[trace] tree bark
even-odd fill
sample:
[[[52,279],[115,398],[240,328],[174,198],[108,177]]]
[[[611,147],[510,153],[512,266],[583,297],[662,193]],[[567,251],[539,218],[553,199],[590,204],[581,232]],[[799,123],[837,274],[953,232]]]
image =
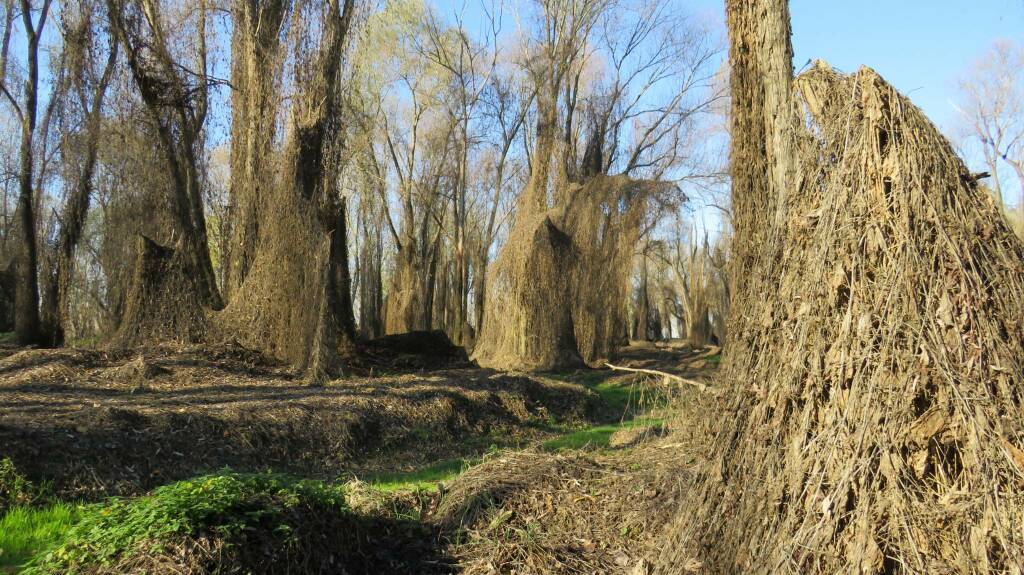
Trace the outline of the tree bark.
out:
[[[320,47],[296,68],[298,93],[294,96],[283,160],[283,176],[260,213],[260,238],[252,266],[231,302],[218,317],[218,327],[247,345],[294,364],[314,385],[344,372],[344,354],[355,349],[347,258],[347,238],[344,224],[345,206],[337,189],[336,159],[342,144],[338,141],[340,112],[340,63],[354,8],[354,0],[330,0],[325,13]]]
[[[735,240],[731,274],[735,293],[742,293],[746,277],[752,267],[755,251],[774,235],[773,229],[780,225],[785,208],[787,184],[795,170],[796,162],[791,137],[795,120],[792,101],[792,51],[788,2],[784,0],[728,0],[727,9],[730,45],[732,100],[731,123],[732,144],[731,157]]]
[[[38,55],[42,32],[47,20],[51,1],[45,0],[37,21],[32,21],[32,6],[30,0],[21,0],[21,6],[23,23],[27,37],[26,48],[28,64],[24,90],[24,99],[21,114],[21,136],[19,164],[19,194],[15,220],[19,234],[16,261],[15,322],[15,334],[18,342],[24,346],[41,342],[38,278],[38,263],[35,213],[33,207],[33,149],[37,118],[39,69]]]
[[[280,31],[288,11],[286,0],[233,0],[234,25],[232,39],[232,99],[230,208],[231,226],[227,267],[224,285],[225,299],[229,299],[245,279],[254,258],[259,234],[260,211],[273,184],[273,140],[276,127],[278,104],[278,78],[280,70]]]

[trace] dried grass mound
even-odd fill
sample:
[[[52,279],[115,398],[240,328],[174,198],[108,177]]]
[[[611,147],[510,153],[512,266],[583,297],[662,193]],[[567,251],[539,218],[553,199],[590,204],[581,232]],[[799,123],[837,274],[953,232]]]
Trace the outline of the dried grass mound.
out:
[[[596,176],[581,184],[571,184],[561,205],[544,213],[523,216],[515,225],[505,247],[489,272],[486,318],[473,357],[481,366],[507,370],[541,371],[586,364],[595,365],[610,357],[626,330],[626,309],[632,253],[639,234],[648,192],[659,188],[663,184],[629,179],[624,176]]]
[[[628,573],[646,575],[649,565],[645,558],[658,542],[658,535],[671,517],[680,493],[662,486],[673,485],[664,478],[679,473],[679,460],[671,450],[655,449],[645,453],[628,452],[595,460],[575,455],[556,455],[533,452],[520,452],[496,458],[468,470],[453,481],[444,492],[435,517],[452,539],[450,550],[466,575],[497,573],[568,574]],[[646,462],[641,468],[634,465],[639,456]]]
[[[127,296],[120,326],[111,343],[114,347],[127,348],[154,342],[172,342],[197,343],[205,337],[208,327],[201,289],[182,249],[162,246],[145,236],[139,235],[137,258]]]
[[[660,558],[661,573],[680,573],[701,562],[708,573],[1020,573],[1024,567],[1024,391],[1024,248],[942,135],[915,106],[869,68],[844,76],[821,63],[795,81],[805,126],[798,127],[799,187],[791,190],[780,241],[755,247],[765,265],[749,276],[735,326],[720,380],[732,402],[705,420],[709,461],[688,488]]]

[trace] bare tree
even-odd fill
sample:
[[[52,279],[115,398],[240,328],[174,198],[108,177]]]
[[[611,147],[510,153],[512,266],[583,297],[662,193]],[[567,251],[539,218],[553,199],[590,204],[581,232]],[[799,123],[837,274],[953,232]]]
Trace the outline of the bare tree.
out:
[[[1001,209],[1005,208],[1000,167],[1009,166],[1017,179],[1020,190],[1019,203],[1024,206],[1024,46],[1005,40],[998,40],[986,55],[977,61],[959,84],[960,94],[959,108],[971,137],[979,143],[989,174],[994,197]]]
[[[160,0],[107,0],[111,26],[125,50],[133,78],[159,136],[159,143],[173,182],[172,211],[179,240],[179,247],[195,279],[203,304],[215,309],[221,307],[221,300],[210,256],[203,199],[203,167],[201,163],[202,131],[208,114],[208,89],[206,36],[207,0],[200,0],[195,24],[196,40],[193,62],[183,63],[175,59],[168,40]]]
[[[25,38],[26,73],[20,100],[13,94],[4,76],[0,88],[16,115],[21,129],[18,182],[20,187],[15,215],[15,224],[18,234],[16,262],[15,321],[15,333],[20,344],[33,344],[41,341],[39,306],[38,265],[34,179],[34,149],[37,132],[40,66],[39,59],[40,43],[49,17],[52,0],[43,0],[39,6],[28,0],[20,0],[21,22]],[[6,7],[7,14],[4,31],[2,68],[6,71],[8,63],[8,49],[14,23],[13,3],[9,2]]]
[[[64,134],[64,152],[69,187],[60,216],[60,226],[54,251],[52,270],[47,269],[42,309],[45,336],[49,344],[56,346],[63,345],[68,322],[70,289],[74,268],[75,252],[83,235],[86,217],[89,210],[101,139],[101,127],[104,99],[112,79],[118,56],[116,37],[107,30],[105,47],[100,40],[102,29],[96,21],[101,12],[95,2],[85,0],[74,3],[64,5],[64,50],[71,62],[69,72],[72,96],[67,105],[68,122],[76,122],[74,132]]]

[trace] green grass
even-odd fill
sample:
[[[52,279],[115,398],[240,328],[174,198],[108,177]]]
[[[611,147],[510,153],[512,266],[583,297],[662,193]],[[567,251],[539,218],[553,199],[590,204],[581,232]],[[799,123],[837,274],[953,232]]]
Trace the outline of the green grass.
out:
[[[720,352],[706,358],[706,360],[708,363],[716,366],[720,364],[722,360],[722,356]]]
[[[641,417],[616,424],[603,425],[595,426],[569,433],[542,443],[542,448],[548,451],[577,450],[589,448],[603,449],[609,446],[610,438],[615,432],[625,429],[630,429],[640,427],[656,427],[665,424],[663,419]]]
[[[378,490],[387,492],[424,490],[435,491],[438,483],[452,479],[480,460],[461,458],[441,461],[419,469],[407,472],[393,472],[376,474],[368,476],[364,480]]]
[[[232,540],[244,540],[247,534],[265,531],[285,541],[295,528],[287,523],[294,520],[299,509],[324,509],[340,513],[347,510],[343,487],[316,481],[295,479],[284,475],[223,472],[159,487],[147,495],[134,498],[113,498],[104,503],[81,507],[79,519],[67,531],[61,543],[44,556],[37,555],[29,570],[41,573],[65,572],[68,566],[106,563],[126,554],[159,550],[161,544],[178,536],[191,536],[203,531]]]
[[[77,506],[64,503],[57,503],[48,506],[40,507],[21,506],[10,509],[0,520],[0,566],[19,566],[38,553],[42,553],[58,545],[79,514]]]
[[[578,384],[590,389],[599,395],[616,420],[627,419],[649,410],[661,403],[662,398],[653,388],[619,377],[614,373],[608,370],[586,369],[580,369],[568,372],[552,373],[549,377],[561,382]]]
[[[665,404],[666,399],[657,389],[626,379],[615,377],[607,370],[578,370],[571,372],[552,374],[554,378],[561,381],[583,385],[599,394],[614,419],[597,425],[579,429],[565,429],[566,433],[542,443],[543,450],[552,451],[607,448],[612,435],[619,430],[639,427],[663,425],[663,420],[650,417],[646,415]]]

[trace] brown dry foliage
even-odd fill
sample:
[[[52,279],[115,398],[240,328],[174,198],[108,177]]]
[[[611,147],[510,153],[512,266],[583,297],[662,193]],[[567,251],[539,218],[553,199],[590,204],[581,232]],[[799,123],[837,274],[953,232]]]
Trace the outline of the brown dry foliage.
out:
[[[137,245],[136,260],[127,294],[120,326],[110,344],[115,347],[128,348],[154,341],[196,342],[204,338],[208,330],[207,312],[202,304],[201,292],[188,261],[184,258],[182,249],[161,246],[147,237],[140,234]]]
[[[700,423],[708,461],[687,484],[679,512],[660,557],[661,572],[678,573],[699,562],[710,572],[983,573],[1019,572],[1024,564],[1024,421],[1019,383],[1024,380],[1024,249],[948,143],[920,111],[869,68],[845,76],[820,63],[796,80],[797,100],[807,124],[793,127],[798,164],[777,240],[751,246],[760,265],[750,268],[739,298],[720,384],[729,390],[729,404]]]
[[[578,455],[558,455],[527,451],[508,455],[476,466],[454,480],[444,491],[438,509],[432,517],[453,540],[449,548],[464,574],[517,573],[591,575],[597,573],[647,573],[647,559],[660,541],[660,531],[671,518],[680,495],[680,483],[667,480],[685,467],[675,451],[652,446],[591,458]],[[635,466],[637,459],[645,461],[644,466]]]
[[[474,358],[481,366],[509,370],[547,370],[579,364],[598,365],[610,357],[628,333],[626,305],[628,301],[631,264],[647,199],[664,185],[656,182],[633,180],[624,176],[596,176],[581,184],[570,184],[559,206],[541,213],[522,217],[513,228],[505,248],[489,270],[486,320],[475,349]]]

